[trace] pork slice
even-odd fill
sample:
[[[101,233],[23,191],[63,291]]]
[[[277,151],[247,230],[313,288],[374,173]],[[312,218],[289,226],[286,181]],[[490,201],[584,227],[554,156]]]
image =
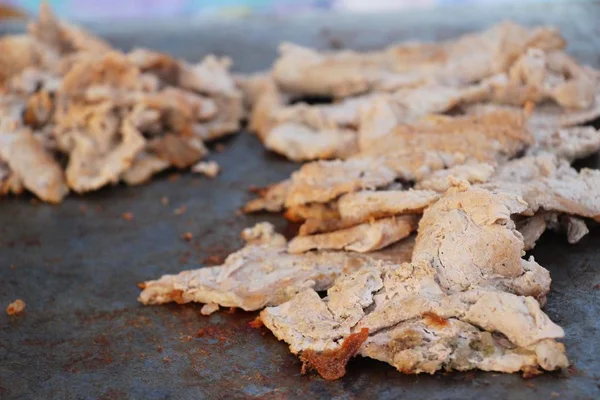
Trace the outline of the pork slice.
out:
[[[349,227],[378,218],[407,214],[421,214],[425,208],[437,200],[441,196],[434,191],[424,190],[389,190],[387,191],[361,191],[342,195],[337,201],[335,209],[337,213],[330,215],[319,215],[308,218],[300,228],[300,236],[308,235],[321,232],[328,232]]]
[[[553,130],[559,128],[571,127],[595,120],[600,116],[600,87],[597,83],[593,102],[590,107],[583,109],[564,108],[556,103],[550,102],[544,102],[536,105],[528,120],[528,125],[534,132],[538,129]],[[521,111],[521,107],[489,103],[479,103],[475,104],[465,104],[463,108],[467,114],[475,114],[497,110],[506,110]]]
[[[389,363],[404,373],[434,372],[440,369],[480,369],[492,371],[532,373],[539,369],[554,370],[568,365],[564,346],[555,340],[564,336],[564,332],[543,313],[534,297],[543,297],[549,288],[550,280],[547,271],[533,261],[521,259],[524,244],[510,217],[527,206],[516,196],[495,194],[479,188],[471,188],[466,182],[450,189],[442,199],[426,210],[420,224],[412,262],[376,268],[364,267],[354,273],[340,276],[323,299],[310,288],[277,307],[268,307],[260,313],[261,319],[278,339],[286,341],[294,354],[310,351],[327,354],[340,348],[345,339],[360,331],[368,330],[369,336],[360,347],[359,354]],[[492,235],[495,240],[481,239],[483,245],[477,243],[479,238]]]
[[[356,132],[348,129],[314,129],[302,124],[288,122],[275,125],[266,135],[264,142],[266,148],[282,155],[293,161],[306,161],[320,159],[343,159],[349,157],[357,152],[356,138]]]
[[[28,68],[38,68],[48,70],[52,70],[56,69],[59,61],[59,57],[57,53],[45,46],[36,39],[26,35],[5,35],[0,40],[0,52],[2,55],[0,62],[0,83],[4,84],[11,78],[19,75]]]
[[[338,202],[338,208],[341,219],[353,219],[362,220],[384,216],[403,214],[420,214],[427,207],[436,201],[440,196],[438,193],[427,190],[391,190],[387,191],[364,191],[346,194],[341,197]]]
[[[550,225],[557,217],[557,213],[539,212],[534,215],[529,217],[526,217],[516,221],[516,227],[523,237],[525,251],[529,251],[535,247],[537,241]]]
[[[162,159],[155,154],[146,152],[145,150],[142,150],[137,153],[130,167],[125,170],[121,175],[122,180],[129,185],[138,185],[147,182],[154,175],[170,167],[170,163],[166,160]]]
[[[125,96],[131,92],[143,90],[143,82],[140,78],[141,72],[134,64],[130,62],[124,54],[116,51],[99,53],[86,53],[79,56],[75,59],[63,78],[58,94],[64,101],[85,100],[87,93],[96,88],[100,87],[111,93],[114,97]]]
[[[290,187],[286,199],[285,205],[289,207],[314,202],[323,203],[333,199],[342,194],[364,189],[374,188],[388,184],[396,179],[396,173],[379,158],[363,157],[346,160],[318,161],[305,164],[296,172],[292,174]]]
[[[165,54],[142,48],[135,48],[127,54],[127,58],[143,72],[145,73],[149,73],[157,77],[167,85],[174,86],[178,84],[180,76],[181,66],[180,62]]]
[[[251,213],[261,211],[279,212],[283,210],[285,202],[291,182],[288,179],[283,181],[269,186],[259,192],[259,198],[250,200],[245,206],[243,210],[247,213]]]
[[[378,113],[364,113],[359,132],[359,144],[361,153],[365,154],[376,155],[388,154],[393,151],[399,151],[409,149],[424,149],[452,154],[457,153],[462,153],[469,159],[481,162],[497,163],[512,158],[524,150],[533,140],[532,136],[527,127],[525,115],[521,112],[515,112],[508,110],[498,110],[474,115],[458,116],[442,116],[434,115],[425,117],[411,123],[404,123],[399,119],[388,113],[390,121],[385,123],[386,132],[383,128],[374,135],[371,126],[375,124],[385,124],[380,120],[373,122],[368,120]]]
[[[543,27],[528,29],[506,21],[483,32],[468,34],[456,39],[440,43],[419,43],[411,42],[390,47],[380,51],[364,52],[344,51],[323,53],[299,46],[286,43],[280,47],[280,56],[273,66],[273,75],[278,85],[287,91],[298,94],[343,97],[376,91],[389,91],[436,82],[459,84],[475,82],[497,73],[506,71],[515,59],[530,47],[537,47],[545,50],[562,49],[565,44],[564,40],[555,29]]]
[[[530,156],[512,161],[499,168],[494,178],[489,182],[481,185],[482,187],[495,192],[513,193],[522,197],[528,206],[522,213],[531,215],[540,210],[551,211],[600,220],[600,196],[598,182],[600,182],[600,171],[585,168],[578,172],[566,162],[551,154],[541,154],[537,156]]]
[[[149,141],[147,145],[148,150],[155,154],[161,159],[167,161],[169,165],[182,169],[192,166],[209,153],[201,139],[192,136],[172,134],[170,133],[163,136],[154,138]]]
[[[208,55],[199,63],[192,66],[183,62],[179,78],[179,86],[183,88],[210,95],[213,97],[220,96],[228,96],[241,98],[241,94],[229,70],[232,62],[226,58],[219,58],[212,55]]]
[[[370,107],[374,104],[386,102],[393,106],[401,121],[410,121],[431,113],[444,112],[464,101],[469,102],[480,101],[488,97],[488,86],[476,85],[461,89],[437,85],[400,90],[390,95],[375,95],[371,94],[346,98],[331,104],[313,105],[302,103],[286,106],[283,97],[273,83],[264,89],[255,111],[254,126],[259,132],[259,136],[268,148],[296,161],[335,158],[346,158],[357,152],[356,131],[360,121],[363,126],[362,130],[373,136],[382,120],[379,115],[372,115],[368,118],[360,118],[360,113],[363,108],[371,109],[379,114],[381,107]],[[369,125],[364,127],[367,120]]]
[[[305,164],[296,172],[292,174],[290,188],[287,196],[285,206],[290,207],[310,203],[325,203],[343,194],[386,186],[398,179],[409,180],[419,180],[437,170],[451,166],[464,161],[464,156],[459,153],[450,154],[442,152],[428,151],[417,149],[405,149],[401,151],[391,152],[382,156],[357,156],[346,160],[320,161]]]
[[[177,275],[166,275],[157,280],[144,283],[144,289],[138,299],[145,304],[160,304],[174,301],[180,303],[194,302],[207,303],[214,303],[224,307],[238,307],[248,311],[260,309],[268,305],[280,304],[307,288],[313,288],[318,291],[324,290],[330,287],[336,277],[343,273],[355,271],[366,265],[378,265],[379,261],[356,253],[334,252],[314,252],[302,254],[289,254],[286,250],[287,243],[283,236],[275,233],[272,225],[264,222],[242,233],[247,242],[245,247],[229,256],[223,265],[182,272]]]
[[[216,103],[211,98],[178,88],[174,87],[165,87],[159,91],[152,93],[144,94],[139,103],[151,109],[156,109],[160,111],[166,123],[167,127],[176,131],[182,130],[187,128],[186,124],[190,124],[193,122],[210,120],[216,117],[218,111]]]
[[[337,103],[322,105],[309,105],[305,103],[286,105],[286,96],[280,93],[273,82],[266,82],[254,108],[251,124],[251,129],[255,130],[267,148],[295,161],[336,158],[345,158],[357,152],[355,127],[358,122],[358,111],[360,107],[370,101],[370,96],[365,96],[345,99]]]
[[[474,184],[486,182],[493,176],[495,169],[492,165],[484,163],[479,163],[477,164],[470,164],[458,165],[447,169],[435,171],[424,179],[415,184],[415,189],[433,191],[441,193],[445,192],[451,185],[451,183],[448,178],[452,177],[458,180],[462,180]]]
[[[589,156],[600,151],[600,131],[590,126],[573,126],[575,127],[555,128],[543,128],[533,129],[534,137],[534,145],[527,150],[527,155],[534,155],[546,152],[552,153],[561,158],[571,161]]]
[[[593,104],[596,91],[596,78],[562,51],[546,52],[539,49],[531,48],[512,65],[507,74],[502,74],[489,79],[492,87],[491,100],[497,102],[516,105],[523,105],[528,102],[540,103],[544,101],[551,101],[564,108],[575,109],[589,109]]]
[[[532,296],[543,302],[549,290],[550,280],[548,272],[532,260],[526,261],[521,259],[524,249],[523,237],[517,230],[511,215],[521,213],[527,209],[527,205],[518,195],[506,193],[494,193],[478,188],[468,188],[468,183],[461,183],[465,185],[449,189],[445,196],[426,210],[419,224],[419,234],[417,238],[413,255],[413,261],[425,261],[437,270],[436,279],[444,290],[454,292],[465,291],[475,287],[490,287],[507,291],[512,291],[520,295]],[[523,280],[527,280],[528,286],[522,286]],[[529,275],[535,275],[535,279],[531,281]],[[458,247],[465,251],[457,251]]]
[[[27,189],[43,200],[52,203],[59,203],[67,194],[69,190],[61,167],[54,157],[43,146],[34,136],[30,128],[20,128],[16,131],[5,131],[0,134],[0,157],[6,164],[15,176],[9,180],[8,186],[11,192],[18,192],[21,184]]]
[[[330,232],[304,236],[297,236],[289,242],[288,251],[291,253],[302,253],[313,249],[322,250],[345,250],[358,252],[362,253],[380,249],[409,236],[417,227],[418,216],[412,215],[405,215],[401,216],[384,218],[371,222],[364,223],[351,227]]]
[[[573,244],[577,243],[585,236],[589,233],[589,230],[586,223],[584,219],[570,215],[562,215],[559,220],[561,225],[561,228],[566,231],[567,235],[567,239],[568,243]]]
[[[74,145],[69,153],[69,161],[66,171],[67,181],[70,188],[79,193],[95,190],[109,183],[116,183],[124,172],[132,165],[137,154],[144,149],[146,142],[142,135],[134,125],[132,121],[127,118],[120,121],[110,106],[98,108],[94,116],[97,121],[91,120],[87,131],[71,131],[70,135]]]

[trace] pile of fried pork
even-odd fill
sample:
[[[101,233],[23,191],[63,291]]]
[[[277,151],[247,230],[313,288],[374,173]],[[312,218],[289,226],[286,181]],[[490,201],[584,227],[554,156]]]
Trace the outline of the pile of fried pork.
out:
[[[575,243],[588,233],[588,225],[600,220],[600,170],[574,169],[570,163],[600,150],[600,131],[584,124],[600,116],[600,72],[577,63],[564,52],[565,41],[557,30],[547,27],[526,28],[506,21],[485,31],[438,43],[404,43],[375,52],[323,52],[284,43],[271,71],[248,77],[240,84],[252,106],[250,126],[267,148],[295,161],[308,161],[288,179],[270,186],[245,205],[246,212],[281,212],[290,220],[301,223],[298,235],[288,241],[266,222],[244,230],[245,247],[230,255],[221,266],[202,268],[145,282],[139,300],[145,304],[203,302],[202,314],[210,314],[222,306],[261,311],[259,319],[303,361],[303,370],[314,369],[327,380],[342,377],[349,359],[357,354],[386,362],[404,373],[433,373],[439,370],[483,370],[532,374],[564,368],[569,364],[562,338],[565,332],[542,311],[552,282],[548,270],[526,255],[546,229],[562,232],[570,243]]]
[[[58,20],[43,2],[38,20],[29,25],[27,34],[2,36],[0,43],[0,194],[18,194],[27,189],[45,202],[58,203],[71,191],[82,193],[96,190],[106,185],[122,182],[133,185],[145,182],[158,172],[171,168],[183,169],[196,165],[208,152],[204,142],[238,131],[244,111],[242,94],[229,71],[229,60],[208,56],[198,64],[193,64],[145,49],[135,49],[127,53],[115,50],[108,43],[76,26]],[[203,171],[204,163],[196,169]]]

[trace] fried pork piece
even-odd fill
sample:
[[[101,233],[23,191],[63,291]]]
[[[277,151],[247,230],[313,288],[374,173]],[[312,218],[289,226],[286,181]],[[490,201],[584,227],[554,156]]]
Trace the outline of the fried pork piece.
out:
[[[347,160],[319,161],[305,164],[296,172],[292,174],[290,186],[285,204],[288,208],[310,203],[325,203],[343,194],[368,189],[372,189],[388,185],[397,179],[409,180],[419,180],[433,171],[440,170],[459,163],[464,162],[464,156],[459,153],[452,154],[433,151],[425,151],[418,149],[406,149],[388,153],[383,156],[357,156]]]
[[[313,288],[318,291],[328,289],[339,274],[355,271],[364,265],[375,266],[379,264],[376,259],[354,253],[336,252],[315,252],[296,255],[287,253],[287,243],[284,237],[274,232],[273,226],[267,223],[261,223],[243,232],[243,236],[248,243],[245,247],[229,256],[221,266],[201,268],[197,270],[185,271],[177,275],[166,275],[158,280],[146,282],[139,299],[143,304],[157,304],[171,302],[185,303],[189,302],[214,303],[224,307],[238,307],[248,311],[260,309],[266,306],[279,304],[289,299],[295,294],[307,288]]]
[[[538,240],[547,229],[551,223],[557,219],[557,214],[549,212],[539,212],[532,216],[524,218],[516,221],[517,230],[522,234],[524,243],[524,250],[528,251],[534,248]]]
[[[534,139],[534,145],[527,150],[527,154],[534,155],[544,152],[552,153],[561,158],[571,161],[592,155],[600,150],[600,131],[590,126],[573,126],[575,127],[557,128],[541,128],[533,129]]]
[[[552,101],[564,108],[585,110],[593,106],[598,89],[596,77],[583,67],[579,65],[562,51],[546,52],[539,49],[530,49],[511,66],[507,74],[502,74],[489,79],[492,87],[491,96],[491,101],[516,105],[523,105],[527,102],[541,103],[546,100]]]
[[[495,192],[513,193],[522,197],[528,206],[522,213],[532,215],[540,209],[588,218],[600,220],[600,170],[583,169],[578,172],[565,161],[551,154],[541,154],[537,156],[530,156],[514,160],[498,168],[495,177],[489,182],[480,186]]]
[[[279,212],[284,209],[285,200],[287,196],[291,182],[289,180],[285,180],[279,183],[271,185],[259,191],[259,198],[250,200],[244,207],[244,212],[249,213],[261,211]]]
[[[306,161],[318,159],[344,159],[357,152],[356,136],[356,132],[346,129],[315,129],[296,123],[283,123],[278,125],[269,131],[264,142],[266,148],[282,155],[293,161]]]
[[[555,29],[543,27],[528,29],[509,22],[504,22],[480,33],[468,34],[454,40],[440,43],[408,43],[390,47],[381,51],[361,53],[350,51],[344,51],[333,53],[324,53],[290,44],[283,44],[280,49],[280,56],[273,67],[273,75],[278,85],[284,90],[295,94],[342,97],[375,91],[391,91],[402,88],[419,86],[428,83],[440,83],[457,85],[475,82],[495,74],[506,71],[513,61],[532,46],[546,51],[561,49],[565,46],[565,41]]]
[[[405,214],[421,214],[425,208],[437,200],[441,196],[437,192],[426,190],[382,190],[378,191],[364,191],[346,194],[340,197],[334,205],[335,212],[328,215],[312,215],[306,219],[299,232],[301,236],[322,232],[329,232],[349,227],[379,218]],[[316,203],[309,207],[322,206],[322,204]]]
[[[456,179],[466,181],[472,184],[487,182],[494,174],[495,168],[491,165],[484,163],[477,164],[469,164],[459,165],[443,170],[436,171],[421,181],[417,182],[415,186],[416,189],[426,190],[430,190],[441,193],[445,192],[451,185],[448,178],[451,176]]]
[[[67,195],[68,189],[62,169],[54,158],[34,136],[29,128],[24,127],[12,132],[4,131],[0,133],[0,157],[8,166],[17,179],[18,183],[13,181],[8,184],[12,193],[18,192],[20,184],[43,200],[52,203],[58,203]]]
[[[310,105],[303,103],[287,106],[290,97],[281,93],[270,78],[262,82],[262,87],[253,108],[250,124],[250,129],[256,132],[267,148],[296,161],[333,158],[345,158],[352,154],[356,153],[356,133],[354,129],[357,123],[359,107],[369,101],[368,96],[345,100],[341,102],[327,105]]]
[[[143,151],[138,152],[132,162],[131,166],[122,173],[120,178],[129,185],[138,185],[149,181],[152,176],[170,167],[170,163],[154,154]]]
[[[368,222],[332,232],[306,236],[298,236],[290,241],[288,248],[289,253],[300,253],[315,249],[320,250],[345,250],[363,253],[380,249],[407,237],[416,229],[418,221],[418,217],[413,215],[405,215],[403,216],[384,218],[372,222]]]
[[[522,235],[517,231],[510,215],[523,213],[527,209],[527,205],[518,195],[503,193],[492,193],[484,189],[470,188],[468,183],[464,182],[458,188],[452,188],[436,203],[426,210],[420,223],[412,261],[425,261],[437,270],[436,278],[443,289],[452,292],[465,291],[475,287],[491,287],[502,290],[508,290],[520,295],[535,297],[543,303],[550,286],[549,273],[532,260],[526,261],[522,259],[524,244]],[[455,251],[459,247],[469,251]]]
[[[378,113],[369,112],[364,115],[359,133],[359,144],[361,153],[377,155],[389,153],[391,149],[427,149],[431,151],[438,151],[452,154],[458,152],[464,153],[468,158],[476,161],[494,163],[503,161],[513,157],[523,150],[533,141],[532,136],[527,127],[525,115],[521,112],[514,112],[507,110],[497,110],[492,112],[463,116],[429,116],[412,123],[403,123],[398,119],[385,123],[390,129],[386,131],[379,129],[372,129],[373,125],[381,126],[383,122],[379,119],[374,121],[370,119]],[[385,107],[383,103],[377,102],[372,107]]]
[[[456,370],[481,369],[491,371],[532,373],[540,369],[554,370],[568,365],[564,346],[555,340],[564,336],[564,332],[541,311],[539,303],[532,296],[543,298],[549,289],[550,278],[547,271],[534,262],[521,259],[524,244],[510,217],[513,213],[522,211],[526,206],[517,196],[493,193],[461,184],[426,211],[421,222],[412,262],[380,268],[363,268],[354,273],[341,276],[322,300],[314,290],[305,290],[281,306],[267,308],[260,313],[261,319],[277,338],[288,343],[293,354],[330,351],[340,347],[346,337],[367,328],[369,336],[359,349],[358,354],[390,363],[403,373],[433,373],[439,369]]]
[[[273,82],[263,82],[263,89],[258,99],[254,110],[251,128],[256,130],[259,136],[267,148],[296,161],[337,158],[346,158],[358,152],[356,130],[359,124],[361,110],[368,107],[380,98],[393,106],[398,118],[403,121],[410,121],[431,113],[444,112],[464,102],[470,103],[483,100],[489,97],[489,85],[475,85],[464,88],[454,88],[436,85],[400,90],[388,95],[375,95],[371,94],[343,99],[335,103],[323,105],[310,105],[303,103],[286,106],[287,96],[280,93]],[[378,121],[381,116],[375,115],[370,120]],[[382,112],[377,107],[374,112]]]
[[[4,83],[12,77],[19,74],[28,67],[42,68],[52,70],[58,68],[59,56],[55,52],[45,46],[34,38],[24,35],[7,35],[0,38],[0,53],[2,56],[0,59],[0,84]]]

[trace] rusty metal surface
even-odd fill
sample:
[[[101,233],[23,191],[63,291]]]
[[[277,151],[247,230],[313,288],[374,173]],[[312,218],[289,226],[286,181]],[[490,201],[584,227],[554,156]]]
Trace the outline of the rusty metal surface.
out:
[[[545,311],[566,330],[565,342],[573,368],[524,381],[520,376],[489,373],[457,373],[428,376],[403,376],[388,365],[371,360],[355,359],[349,365],[346,377],[331,383],[314,376],[300,376],[300,362],[266,330],[249,328],[248,323],[256,314],[237,311],[202,317],[196,305],[143,307],[137,303],[137,282],[215,262],[242,245],[238,235],[242,228],[264,219],[274,222],[281,231],[287,226],[280,216],[236,216],[236,211],[249,197],[248,186],[266,184],[287,176],[296,166],[265,151],[254,137],[244,132],[224,142],[226,151],[211,156],[222,165],[222,173],[215,181],[188,174],[177,176],[164,174],[146,186],[109,188],[82,197],[71,195],[62,205],[31,204],[29,197],[0,199],[0,306],[20,297],[28,304],[25,314],[17,318],[0,314],[0,399],[170,399],[295,398],[512,399],[544,398],[600,399],[600,227],[576,245],[567,245],[565,238],[546,233],[532,255],[552,273],[553,285]],[[135,28],[98,29],[117,46],[128,49],[135,43],[194,59],[208,51],[231,54],[239,70],[255,70],[268,66],[274,57],[276,45],[282,38],[316,46],[373,47],[408,38],[448,38],[507,17],[530,23],[548,22],[561,26],[579,59],[600,67],[596,3],[574,7],[554,6],[498,9],[494,12],[467,9],[455,11],[449,19],[442,13],[384,16],[296,17],[286,21],[252,20],[175,26],[165,23],[152,32]],[[588,166],[600,167],[597,157],[585,161]],[[192,232],[192,242],[181,240],[181,233]],[[134,213],[131,221],[121,218],[124,212]],[[174,211],[184,205],[187,211],[177,216]],[[166,206],[160,199],[165,196],[170,200]]]

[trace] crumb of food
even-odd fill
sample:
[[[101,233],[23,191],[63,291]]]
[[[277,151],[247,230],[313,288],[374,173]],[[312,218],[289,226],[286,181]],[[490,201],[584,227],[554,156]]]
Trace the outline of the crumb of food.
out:
[[[163,360],[163,362],[168,363],[171,361],[169,357],[164,357]]]
[[[264,324],[259,315],[258,317],[257,317],[248,323],[249,327],[257,329],[260,328],[265,325]]]
[[[206,303],[208,304],[204,304],[200,311],[201,314],[206,316],[210,315],[219,310],[219,305],[215,303]]]
[[[182,239],[189,242],[190,241],[192,240],[193,236],[191,232],[186,232],[181,235],[181,237]]]
[[[13,270],[17,267],[13,264],[11,264],[9,268],[12,270]]]
[[[196,337],[201,337],[205,336],[206,332],[204,328],[202,328],[196,333]]]
[[[215,150],[220,153],[221,152],[223,152],[226,148],[225,144],[219,143],[215,145]]]
[[[595,285],[594,284],[594,289],[600,289],[600,283]]]
[[[160,201],[161,201],[161,203],[165,206],[169,204],[169,198],[167,196],[163,196]]]
[[[137,283],[138,288],[142,289],[142,290],[146,289],[147,286],[145,282],[141,282]]]
[[[122,218],[127,221],[130,221],[134,219],[134,216],[132,212],[126,212],[122,214]]]
[[[186,213],[187,209],[187,207],[186,206],[182,206],[177,208],[174,210],[174,215],[181,215]]]
[[[200,173],[210,178],[215,178],[220,171],[220,166],[214,161],[209,161],[207,162],[200,162],[193,166],[191,170],[196,173]]]
[[[18,299],[11,303],[10,303],[6,309],[6,313],[10,316],[16,316],[22,314],[26,307],[26,303],[22,300]]]
[[[160,345],[157,346],[157,351],[160,353],[162,353],[163,349],[164,348]]]

